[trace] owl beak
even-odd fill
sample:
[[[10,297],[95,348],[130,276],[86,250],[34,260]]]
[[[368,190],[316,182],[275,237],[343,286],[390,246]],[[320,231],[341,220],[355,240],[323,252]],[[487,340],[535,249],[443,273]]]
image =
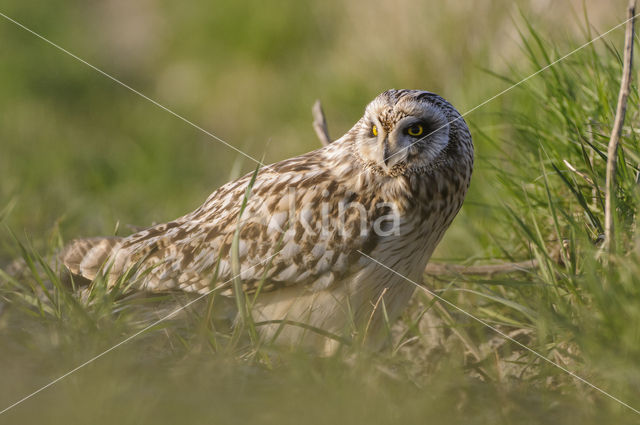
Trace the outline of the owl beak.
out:
[[[402,148],[396,143],[390,142],[388,137],[386,137],[383,143],[383,161],[385,166],[389,171],[395,165],[405,160],[407,150]]]

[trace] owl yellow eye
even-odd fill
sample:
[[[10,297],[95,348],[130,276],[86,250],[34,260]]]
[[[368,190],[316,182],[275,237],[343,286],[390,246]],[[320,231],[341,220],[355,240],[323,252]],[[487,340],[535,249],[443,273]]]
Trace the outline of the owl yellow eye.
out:
[[[424,130],[422,125],[418,124],[414,124],[416,125],[413,125],[407,129],[407,133],[408,135],[416,137],[422,135]]]
[[[373,135],[373,136],[377,136],[378,134],[377,126],[375,125],[373,125],[371,130]]]

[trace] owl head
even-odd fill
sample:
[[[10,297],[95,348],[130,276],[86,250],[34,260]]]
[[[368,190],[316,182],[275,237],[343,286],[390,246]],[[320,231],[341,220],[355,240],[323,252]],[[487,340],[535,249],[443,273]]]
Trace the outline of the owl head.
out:
[[[454,160],[460,155],[473,158],[471,138],[467,125],[454,107],[441,97],[430,92],[414,90],[388,90],[376,97],[366,108],[363,116],[351,131],[355,141],[355,152],[369,168],[383,175],[396,176],[411,173],[423,173],[436,168],[442,163]]]

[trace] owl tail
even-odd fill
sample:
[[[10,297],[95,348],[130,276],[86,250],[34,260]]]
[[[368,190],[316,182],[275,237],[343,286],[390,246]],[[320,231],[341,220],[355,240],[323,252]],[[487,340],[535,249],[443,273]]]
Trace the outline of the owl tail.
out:
[[[70,242],[61,253],[60,258],[62,262],[72,275],[78,276],[89,280],[93,280],[105,265],[114,251],[114,248],[118,245],[122,238],[116,237],[96,237],[98,238],[78,239]]]

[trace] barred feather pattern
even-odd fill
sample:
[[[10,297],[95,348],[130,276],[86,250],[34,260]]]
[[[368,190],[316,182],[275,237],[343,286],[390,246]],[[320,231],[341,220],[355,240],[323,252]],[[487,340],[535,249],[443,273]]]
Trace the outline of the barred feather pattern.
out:
[[[415,288],[359,252],[364,253],[410,279],[419,279],[430,256],[460,208],[469,185],[473,166],[473,145],[467,125],[457,111],[446,100],[430,92],[411,90],[390,90],[381,94],[368,105],[362,118],[344,136],[325,147],[263,168],[258,171],[244,213],[239,217],[242,201],[253,176],[248,174],[219,188],[196,210],[168,223],[156,225],[123,238],[93,238],[73,241],[62,254],[62,260],[71,274],[92,280],[99,273],[107,273],[111,283],[135,265],[139,289],[151,291],[178,290],[203,293],[232,279],[231,250],[235,231],[239,229],[238,253],[241,281],[245,291],[252,292],[261,284],[261,293],[254,314],[256,320],[266,322],[285,320],[301,322],[338,334],[358,332],[354,327],[366,322],[378,329],[382,318],[373,307],[382,300],[389,317],[397,316],[408,301]],[[335,342],[295,326],[289,326],[284,331],[274,324],[264,324],[264,335],[278,335],[282,340],[320,346],[321,351],[335,350]],[[407,127],[425,126],[423,140],[409,137]],[[395,225],[394,232],[380,231]]]

